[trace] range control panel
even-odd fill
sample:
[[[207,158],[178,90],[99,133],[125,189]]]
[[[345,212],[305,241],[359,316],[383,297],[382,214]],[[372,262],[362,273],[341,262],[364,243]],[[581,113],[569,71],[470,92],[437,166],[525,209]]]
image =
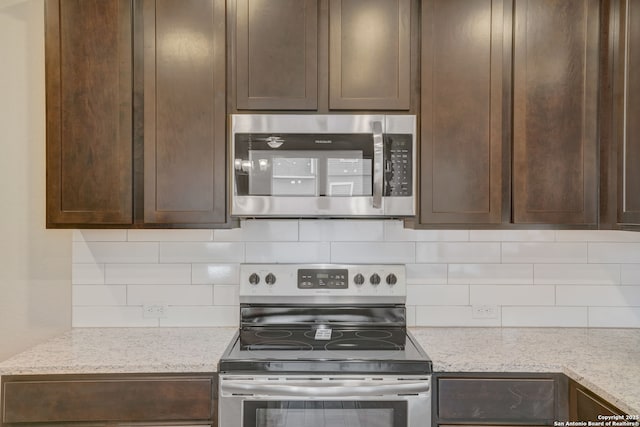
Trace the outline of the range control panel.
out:
[[[305,289],[343,289],[348,287],[348,269],[298,269],[298,288]]]
[[[361,265],[323,264],[241,264],[240,269],[240,299],[247,298],[258,301],[260,297],[278,297],[280,301],[288,298],[301,300],[308,297],[321,296],[330,300],[334,298],[364,298],[373,299],[393,297],[395,302],[406,297],[406,279],[405,266],[396,264],[380,265],[365,264]]]

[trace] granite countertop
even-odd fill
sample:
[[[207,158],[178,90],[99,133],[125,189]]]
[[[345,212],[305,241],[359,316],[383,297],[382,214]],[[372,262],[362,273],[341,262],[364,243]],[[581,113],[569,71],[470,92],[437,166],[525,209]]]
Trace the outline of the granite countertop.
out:
[[[562,372],[629,414],[640,415],[640,329],[522,328],[410,328],[411,332],[432,359],[435,372]],[[0,363],[0,375],[87,373],[122,373],[215,372],[220,358],[235,332],[236,328],[75,328],[66,333]]]

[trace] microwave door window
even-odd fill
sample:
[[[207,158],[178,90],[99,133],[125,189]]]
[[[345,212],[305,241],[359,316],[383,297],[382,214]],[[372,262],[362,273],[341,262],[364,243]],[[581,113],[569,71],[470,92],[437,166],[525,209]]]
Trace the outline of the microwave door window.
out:
[[[327,158],[327,169],[326,180],[327,196],[335,197],[346,196],[372,196],[372,163],[371,159],[365,159],[361,157],[349,157],[345,156],[340,158],[333,157]]]

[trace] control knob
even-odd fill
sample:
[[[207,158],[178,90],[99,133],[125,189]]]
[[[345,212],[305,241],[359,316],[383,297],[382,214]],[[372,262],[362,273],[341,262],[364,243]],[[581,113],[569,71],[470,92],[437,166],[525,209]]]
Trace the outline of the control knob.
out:
[[[395,285],[397,282],[397,278],[395,274],[391,273],[392,274],[388,274],[386,278],[386,283],[391,286]]]
[[[259,284],[260,280],[259,274],[253,273],[249,276],[249,283],[253,285],[255,285]]]
[[[370,278],[370,283],[375,286],[376,286],[380,283],[381,279],[379,275],[376,273],[374,273]]]
[[[273,285],[276,281],[276,277],[274,274],[270,273],[269,272],[265,278],[265,282],[268,284],[266,285]]]
[[[354,283],[359,286],[363,284],[365,279],[363,275],[360,273],[358,273],[354,278]]]

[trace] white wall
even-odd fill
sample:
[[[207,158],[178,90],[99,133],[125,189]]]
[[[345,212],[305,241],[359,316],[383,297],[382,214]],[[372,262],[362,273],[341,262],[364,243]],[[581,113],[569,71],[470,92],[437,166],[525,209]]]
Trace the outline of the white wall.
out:
[[[330,262],[335,263],[407,263],[408,283],[408,321],[411,326],[551,326],[586,327],[640,327],[640,233],[609,231],[418,231],[403,229],[401,221],[287,220],[244,220],[240,230],[96,230],[74,231],[73,241],[73,326],[234,326],[238,317],[238,268],[240,263]],[[145,319],[141,313],[143,304],[168,304],[168,316],[163,319]],[[497,317],[490,319],[474,319],[472,306],[497,306]]]
[[[0,147],[0,361],[36,343],[71,328],[71,231],[45,230],[45,123],[44,68],[44,0],[6,1],[0,3]]]

